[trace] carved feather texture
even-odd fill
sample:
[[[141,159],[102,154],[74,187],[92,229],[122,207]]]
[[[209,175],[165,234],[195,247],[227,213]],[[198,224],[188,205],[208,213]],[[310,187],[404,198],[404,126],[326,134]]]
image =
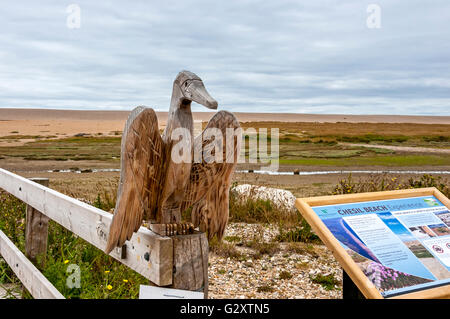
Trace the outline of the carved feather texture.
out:
[[[164,162],[164,146],[159,131],[157,118],[154,110],[150,108],[137,107],[130,115],[125,126],[121,150],[121,172],[116,205],[105,252],[109,254],[115,246],[121,247],[140,227],[144,218],[149,219],[154,217],[158,208],[158,198],[161,192],[161,180],[162,166]]]
[[[239,122],[232,113],[225,111],[220,111],[214,115],[206,127],[202,134],[197,137],[194,142],[194,147],[198,147],[202,144],[203,153],[202,162],[193,164],[191,170],[190,178],[185,191],[185,197],[181,207],[181,212],[192,206],[191,216],[194,227],[200,227],[200,230],[208,233],[208,240],[216,236],[221,239],[228,221],[229,209],[229,189],[231,185],[231,178],[239,157],[240,145],[241,135],[230,137],[231,145],[232,149],[227,149],[227,128],[232,128],[234,131],[240,128]],[[206,131],[212,128],[216,128],[221,131],[223,138],[223,143],[220,148],[223,152],[221,162],[212,162],[208,159],[215,155],[213,150],[214,146],[214,137],[204,138]],[[227,153],[228,151],[228,158],[234,159],[232,163],[227,163]]]
[[[109,253],[116,247],[121,247],[139,228],[144,220],[154,219],[160,214],[164,214],[164,204],[165,182],[168,159],[170,151],[163,141],[159,132],[156,114],[151,108],[137,107],[130,115],[125,126],[121,149],[121,173],[115,210],[109,233],[107,245],[105,252]],[[222,238],[228,220],[229,206],[229,190],[231,183],[231,177],[239,157],[240,135],[231,137],[231,146],[226,148],[227,134],[227,128],[240,129],[239,123],[233,114],[225,111],[220,111],[214,115],[201,135],[195,139],[194,146],[203,150],[202,162],[198,163],[193,163],[185,189],[183,197],[177,205],[182,212],[192,206],[191,217],[195,227],[199,226],[201,231],[207,232],[209,240],[215,236]],[[213,161],[215,146],[213,137],[204,138],[206,131],[212,128],[219,129],[223,137],[223,143],[219,148],[222,152],[222,163]],[[233,159],[231,163],[227,162],[229,158]]]

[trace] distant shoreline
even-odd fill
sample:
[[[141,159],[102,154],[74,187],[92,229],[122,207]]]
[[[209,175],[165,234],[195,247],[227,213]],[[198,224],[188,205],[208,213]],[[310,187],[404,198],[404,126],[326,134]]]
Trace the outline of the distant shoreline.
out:
[[[406,123],[429,124],[450,124],[450,116],[429,116],[407,115],[356,115],[334,114],[312,114],[290,113],[255,113],[233,112],[241,122],[310,122],[333,123],[339,122],[358,123]],[[125,121],[131,111],[101,110],[76,110],[42,109],[10,108],[0,108],[0,121],[49,120],[99,121]],[[193,112],[194,118],[196,120],[208,121],[213,116],[215,112]],[[161,126],[164,125],[167,119],[167,112],[156,112]]]

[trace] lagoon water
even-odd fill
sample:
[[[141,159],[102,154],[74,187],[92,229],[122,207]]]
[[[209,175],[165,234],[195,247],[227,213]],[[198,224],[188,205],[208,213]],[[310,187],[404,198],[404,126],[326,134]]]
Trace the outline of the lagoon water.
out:
[[[335,170],[333,171],[301,171],[296,174],[299,175],[319,175],[342,174],[384,174],[388,173],[395,174],[450,174],[450,171],[443,171],[409,170]],[[292,171],[279,171],[257,170],[236,170],[236,173],[253,173],[258,174],[281,175],[292,175],[295,173]]]
[[[443,171],[421,170],[335,170],[331,171],[301,171],[296,174],[299,175],[320,175],[343,174],[406,174],[439,174],[441,175],[446,174],[450,174],[450,171]],[[294,175],[294,171],[280,171],[258,170],[236,170],[235,173],[252,173],[257,174],[280,175]],[[90,173],[103,172],[120,172],[120,169],[113,169],[110,168],[106,169],[93,169],[89,170]],[[80,173],[83,171],[65,170],[49,170],[45,172],[51,172],[68,173],[72,172],[76,173]]]

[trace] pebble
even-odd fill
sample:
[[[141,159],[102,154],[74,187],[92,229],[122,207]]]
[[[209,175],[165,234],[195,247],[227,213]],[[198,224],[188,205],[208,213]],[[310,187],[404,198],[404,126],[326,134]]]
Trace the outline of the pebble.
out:
[[[210,263],[209,272],[209,298],[258,298],[309,299],[313,298],[326,299],[342,299],[342,270],[337,262],[330,254],[326,247],[322,245],[313,245],[314,251],[320,257],[312,258],[307,254],[291,253],[285,250],[280,243],[279,248],[273,255],[263,255],[260,259],[248,258],[240,260],[218,256],[211,252],[209,258]],[[264,242],[273,242],[278,233],[277,227],[270,225],[232,223],[227,226],[224,238],[228,236],[238,236],[244,241],[253,239],[256,232],[262,236]],[[332,290],[326,290],[319,284],[313,283],[310,278],[319,274],[325,275],[331,274],[341,282]],[[280,274],[284,270],[293,276],[289,279],[280,279]],[[239,251],[246,252],[248,248],[236,246]]]
[[[248,184],[243,184],[235,186],[231,192],[235,192],[243,201],[249,197],[254,199],[269,200],[276,206],[280,208],[284,209],[290,212],[296,212],[295,202],[296,198],[292,192],[283,189],[273,188]]]

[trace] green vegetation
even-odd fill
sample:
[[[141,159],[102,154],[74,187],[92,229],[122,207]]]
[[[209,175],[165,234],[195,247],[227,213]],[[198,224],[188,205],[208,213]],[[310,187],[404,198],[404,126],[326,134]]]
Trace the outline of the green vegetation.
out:
[[[389,167],[426,166],[450,166],[449,155],[412,154],[377,148],[376,145],[393,145],[450,148],[450,126],[430,125],[379,124],[322,123],[283,123],[283,129],[280,133],[280,164],[293,165],[338,167],[379,166]],[[147,284],[148,280],[105,254],[56,223],[50,222],[48,247],[45,266],[39,269],[66,298],[137,298],[139,284]],[[322,242],[298,212],[286,211],[275,206],[269,200],[254,200],[250,198],[243,200],[231,191],[230,196],[230,221],[265,225],[275,225],[279,230],[279,235],[271,242],[266,242],[262,233],[255,231],[252,237],[226,236],[222,242],[212,239],[209,250],[217,255],[247,262],[249,258],[265,258],[281,252],[287,256],[294,253],[319,258],[317,247]],[[121,132],[115,131],[106,136],[100,134],[57,139],[53,136],[29,135],[19,135],[19,131],[11,131],[11,135],[0,137],[1,145],[22,140],[35,140],[20,146],[0,146],[0,159],[51,160],[65,161],[69,160],[82,161],[95,160],[119,164]],[[447,196],[450,196],[449,183],[439,177],[425,175],[420,178],[404,180],[391,175],[375,175],[355,180],[350,175],[335,186],[332,194],[341,194],[422,187],[436,187]],[[0,192],[0,229],[24,252],[25,205],[10,195]],[[103,183],[98,189],[90,192],[89,199],[95,206],[107,211],[115,207],[115,191],[110,192]],[[77,264],[81,270],[81,289],[70,289],[66,287],[67,269],[70,264]],[[310,279],[328,289],[334,289],[339,282],[333,275],[318,275]],[[9,267],[0,259],[0,283],[19,282]],[[257,288],[257,292],[271,292],[275,289],[269,284]],[[279,279],[288,279],[293,276],[288,272],[279,272]],[[278,127],[272,123],[264,123],[259,126],[254,123],[247,124],[256,127]],[[419,256],[426,256],[422,246],[412,250]],[[246,141],[260,140],[260,135],[246,137]],[[69,183],[64,186],[69,194],[73,185]],[[308,264],[298,263],[297,268],[306,269]],[[350,143],[366,144],[371,147],[354,146]],[[225,275],[226,269],[219,269],[217,273]],[[186,211],[182,215],[187,218],[190,212]],[[74,165],[84,167],[82,162]]]
[[[336,140],[341,142],[358,143],[370,143],[374,142],[379,143],[385,143],[389,144],[394,143],[403,143],[407,141],[408,141],[409,137],[401,135],[394,136],[390,135],[386,136],[387,135],[371,134],[364,134],[366,135],[348,136],[338,136],[337,135]]]
[[[235,245],[233,244],[227,243],[224,241],[218,241],[215,237],[210,241],[209,246],[210,251],[216,254],[216,255],[228,258],[240,260],[244,260],[246,259],[244,255],[239,251],[237,249]]]
[[[254,255],[253,253],[252,258],[259,259],[264,255],[272,255],[278,251],[279,251],[279,249],[277,243],[271,242],[264,242],[261,237],[259,237],[245,243],[245,246],[254,250]]]
[[[218,269],[217,273],[219,274],[223,274],[222,275],[226,273],[226,270],[222,268],[220,269]]]
[[[279,275],[279,279],[284,280],[290,279],[294,276],[288,271],[281,271]]]
[[[265,284],[267,285],[264,285],[257,287],[257,292],[273,292],[274,290],[274,289],[271,285]]]
[[[335,286],[339,284],[339,281],[335,278],[333,274],[324,275],[320,274],[317,275],[313,277],[310,277],[311,281],[315,283],[319,284],[327,290],[331,290],[335,289]]]
[[[400,167],[409,166],[450,166],[450,156],[446,155],[409,155],[401,154],[403,155],[373,156],[364,157],[362,156],[358,157],[340,158],[326,158],[290,159],[291,160],[280,159],[280,164],[293,165],[316,166],[330,166],[347,167],[370,166]]]
[[[42,139],[36,136],[27,136],[26,138],[39,139],[20,146],[6,146],[0,147],[0,156],[6,157],[21,158],[28,160],[55,160],[60,161],[73,160],[77,161],[86,160],[94,160],[118,162],[120,158],[120,137],[104,137],[100,136],[94,137],[74,137],[62,139]],[[20,137],[14,136],[15,140]],[[4,139],[9,137],[3,137]]]
[[[445,196],[450,197],[450,191],[449,182],[441,177],[440,176],[436,177],[426,174],[417,179],[411,178],[407,180],[403,180],[397,177],[392,177],[387,174],[379,175],[373,175],[363,178],[361,178],[355,181],[350,173],[347,179],[342,179],[334,188],[333,195],[354,193],[371,192],[393,190],[417,188],[435,187],[445,195]]]
[[[314,159],[324,158],[328,158],[332,159],[337,158],[346,158],[359,156],[368,151],[360,149],[338,149],[334,150],[326,149],[321,149],[319,150],[306,150],[286,151],[279,157],[282,159],[310,158],[316,158]]]
[[[41,139],[46,138],[45,136],[37,135],[7,135],[5,136],[1,136],[0,139],[4,140],[13,139],[11,140],[29,139],[33,140],[36,139]],[[50,137],[53,138],[54,136]],[[13,133],[12,131],[11,133]]]
[[[448,136],[444,136],[441,135],[437,136],[423,136],[422,139],[423,141],[428,142],[448,143],[450,142],[450,137]]]
[[[251,122],[241,124],[244,129],[253,128],[266,128],[269,132],[271,127],[279,127],[279,163],[287,165],[355,167],[360,166],[386,166],[390,167],[413,166],[450,165],[450,157],[446,155],[429,155],[424,149],[418,149],[416,153],[408,153],[397,150],[381,149],[375,146],[380,145],[403,146],[427,148],[450,148],[450,131],[448,125],[434,125],[403,123],[347,123],[343,122],[333,123],[305,123]],[[250,138],[246,136],[246,140],[259,140],[259,135],[255,133]],[[248,157],[248,150],[244,155]],[[259,159],[264,162],[264,157]]]
[[[320,245],[321,241],[317,235],[312,232],[309,224],[303,219],[302,219],[299,226],[297,226],[293,229],[286,231],[280,227],[280,233],[277,237],[277,240],[281,242],[293,242],[316,243]]]
[[[39,269],[50,282],[67,298],[138,298],[139,284],[148,284],[148,280],[121,263],[106,255],[101,251],[56,223],[50,220],[49,229],[48,244],[45,267]],[[15,244],[24,253],[25,237],[24,231],[25,213],[25,205],[20,201],[12,196],[2,192],[0,196],[0,209],[2,213],[0,219],[0,228]],[[69,289],[65,283],[70,274],[66,271],[71,264],[79,265],[81,273],[81,288],[75,288]],[[0,285],[6,283],[20,283],[6,263],[0,262]],[[24,296],[30,298],[29,293]]]
[[[270,200],[252,199],[251,196],[243,200],[236,195],[233,191],[230,191],[230,203],[229,208],[230,214],[229,218],[230,222],[260,223],[265,224],[273,224],[296,225],[301,219],[300,214],[287,211],[276,207]]]
[[[417,258],[433,258],[433,256],[425,247],[420,244],[416,245],[413,245],[409,247],[413,253]]]
[[[233,243],[237,243],[241,242],[241,238],[238,236],[226,236],[225,235],[224,240],[232,243],[235,242]]]
[[[396,145],[442,148],[446,148],[450,147],[449,136],[422,135],[418,136],[370,134],[354,135],[310,135],[306,138],[300,134],[285,133],[280,135],[279,146],[279,164],[286,165],[321,166],[353,167],[364,166],[384,166],[391,167],[414,166],[446,166],[450,165],[450,157],[445,154],[420,154],[423,150],[413,153],[406,153],[387,149],[377,148],[376,145]],[[371,147],[355,145],[351,143],[364,144]],[[249,154],[247,145],[245,155],[247,159]],[[268,160],[264,157],[260,157],[260,161]],[[259,137],[251,137],[256,140]]]
[[[219,242],[215,237],[210,243],[210,247],[211,251],[220,256],[227,258],[233,258],[239,260],[245,260],[249,258],[259,259],[266,255],[272,256],[279,251],[286,250],[289,252],[311,254],[309,255],[317,256],[314,252],[312,246],[294,245],[304,243],[317,244],[321,244],[320,238],[312,232],[310,227],[302,217],[298,211],[289,211],[281,209],[274,205],[268,200],[255,200],[250,196],[244,200],[237,197],[235,193],[231,189],[230,194],[230,214],[229,218],[230,222],[241,222],[253,224],[260,224],[252,234],[250,239],[244,240],[237,236],[230,236],[224,237],[224,241]],[[267,224],[278,225],[280,235],[275,238],[272,243],[264,240],[264,230],[262,226]],[[236,246],[241,246],[252,249],[245,255]],[[286,248],[280,247],[280,243],[290,243]]]
[[[270,133],[270,129],[276,127],[280,128],[280,143],[300,143],[312,145],[316,143],[355,143],[374,144],[435,147],[450,147],[450,134],[449,125],[443,124],[392,123],[357,123],[339,122],[335,123],[309,122],[247,122],[240,125],[245,129],[252,128],[266,128]]]
[[[376,145],[394,145],[415,146],[439,148],[450,148],[450,135],[439,135],[432,131],[427,135],[415,135],[411,136],[407,134],[373,133],[356,134],[351,131],[345,133],[338,131],[333,133],[329,127],[321,134],[317,134],[314,127],[310,132],[303,131],[299,133],[288,130],[280,132],[279,149],[279,163],[288,165],[323,166],[336,166],[340,167],[357,166],[386,166],[390,167],[411,166],[450,165],[450,157],[446,155],[413,154],[390,150],[377,148]],[[16,134],[0,137],[0,139],[11,142],[22,140],[35,140],[20,146],[0,146],[0,157],[9,158],[22,158],[26,160],[52,160],[61,161],[74,160],[78,161],[89,160],[109,161],[119,163],[121,137],[119,132],[111,132],[115,136],[106,136],[99,134],[92,136],[77,136],[66,138],[54,139],[55,136],[25,135]],[[245,155],[248,159],[248,145],[250,141],[258,142],[261,138],[260,134],[249,136],[244,136],[246,148]],[[353,143],[364,144],[373,147],[365,147],[351,144]],[[271,142],[271,135],[266,139]],[[258,159],[264,161],[264,156]]]
[[[450,196],[450,187],[447,185],[450,185],[448,180],[444,180],[441,176],[435,177],[432,175],[426,174],[421,177],[418,179],[409,178],[408,183],[409,187],[414,188],[435,187],[440,191],[447,197],[449,198]]]
[[[92,205],[96,207],[106,211],[110,211],[111,209],[115,208],[116,199],[117,199],[116,195],[117,195],[115,191],[113,194],[105,190],[102,197],[99,192],[96,199]]]
[[[148,280],[91,245],[56,223],[50,221],[48,246],[45,266],[38,268],[66,298],[136,298],[138,294],[139,284],[147,284]],[[264,241],[264,230],[261,224],[254,232],[252,237],[244,239],[238,236],[226,236],[222,242],[214,238],[210,244],[210,250],[217,255],[241,261],[260,258],[282,252],[288,257],[290,252],[319,258],[315,244],[322,243],[298,212],[292,212],[279,209],[269,201],[247,199],[243,200],[230,191],[230,222],[239,222],[278,225],[280,234],[271,242]],[[335,186],[332,194],[339,194],[422,187],[436,187],[447,196],[450,196],[449,182],[441,178],[430,175],[424,175],[420,178],[403,180],[389,175],[376,175],[356,180],[350,175]],[[10,195],[0,192],[0,228],[17,246],[20,250],[24,252],[25,204]],[[67,269],[70,264],[79,265],[81,272],[81,288],[67,288],[66,281],[68,276]],[[116,197],[105,191],[92,200],[95,206],[108,211],[115,206]],[[331,275],[318,275],[310,279],[314,282],[320,284],[326,289],[333,289],[339,282]],[[0,260],[0,283],[19,283],[9,267]],[[258,287],[258,292],[273,291],[271,285]],[[422,247],[413,249],[418,256],[425,256]],[[279,279],[289,279],[289,273],[279,273]],[[219,270],[218,274],[226,274],[225,270]],[[301,262],[298,267],[306,267]],[[29,293],[24,296],[30,298]]]
[[[319,256],[315,250],[315,246],[314,245],[310,243],[294,242],[289,242],[286,248],[287,252],[294,253],[304,255],[310,255],[311,257],[318,258]]]

